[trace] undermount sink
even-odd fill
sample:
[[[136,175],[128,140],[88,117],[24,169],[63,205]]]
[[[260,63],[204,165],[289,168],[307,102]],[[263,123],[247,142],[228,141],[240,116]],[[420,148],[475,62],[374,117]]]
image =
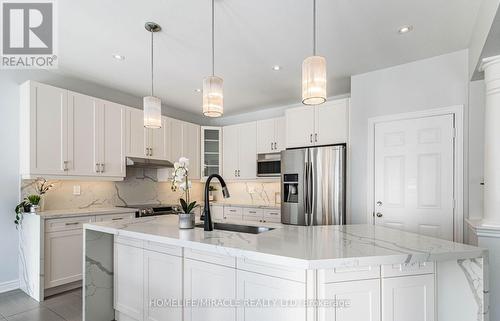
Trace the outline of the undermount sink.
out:
[[[221,230],[235,232],[254,234],[258,234],[269,231],[275,229],[273,228],[266,227],[260,226],[256,226],[240,225],[236,224],[218,223],[214,223],[214,230]],[[200,227],[203,228],[205,224],[201,223],[198,223],[200,224],[196,224],[196,227]]]

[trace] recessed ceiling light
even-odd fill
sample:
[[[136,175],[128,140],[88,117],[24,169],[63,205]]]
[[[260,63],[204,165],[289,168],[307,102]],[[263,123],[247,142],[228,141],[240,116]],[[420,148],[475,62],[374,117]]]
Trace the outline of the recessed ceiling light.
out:
[[[277,65],[275,65],[271,68],[275,71],[278,71],[282,69],[281,66]]]
[[[406,25],[401,27],[400,27],[398,31],[399,34],[405,34],[412,31],[413,30],[413,26],[411,25]]]
[[[198,88],[194,90],[196,93],[200,93],[203,91],[199,88]]]
[[[125,56],[120,55],[116,54],[114,54],[113,57],[114,58],[117,60],[121,60],[119,61],[125,60]]]

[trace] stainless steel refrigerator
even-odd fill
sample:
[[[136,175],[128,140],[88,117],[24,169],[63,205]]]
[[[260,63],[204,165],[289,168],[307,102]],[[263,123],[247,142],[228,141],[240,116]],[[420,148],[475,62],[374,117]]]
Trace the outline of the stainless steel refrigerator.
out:
[[[334,145],[330,146],[316,147],[286,150],[281,153],[281,169],[282,223],[297,225],[341,225],[346,224],[346,200],[345,187],[346,149],[345,145]]]

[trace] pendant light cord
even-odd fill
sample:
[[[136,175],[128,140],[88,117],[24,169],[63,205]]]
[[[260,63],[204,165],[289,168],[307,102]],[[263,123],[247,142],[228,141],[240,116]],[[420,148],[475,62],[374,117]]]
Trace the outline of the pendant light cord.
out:
[[[316,56],[316,0],[313,0],[313,56]]]
[[[212,0],[211,21],[212,22],[211,24],[212,40],[211,38],[212,44],[212,76],[215,76],[215,71],[214,73],[215,67],[215,61],[214,44],[215,40],[214,31],[214,21],[215,17],[214,10],[214,0]]]
[[[151,35],[151,96],[154,96],[154,86],[153,88],[154,80],[154,60],[153,62],[154,57],[153,52],[154,52],[154,48],[153,31],[150,31]]]

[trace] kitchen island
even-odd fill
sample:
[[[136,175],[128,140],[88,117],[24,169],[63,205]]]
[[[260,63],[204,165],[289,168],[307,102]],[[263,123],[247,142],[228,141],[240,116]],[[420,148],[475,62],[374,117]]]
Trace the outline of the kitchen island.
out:
[[[372,225],[323,226],[309,227],[274,225],[275,229],[259,234],[250,234],[216,230],[206,233],[201,227],[190,230],[178,230],[176,215],[111,222],[85,224],[84,321],[133,320],[189,320],[193,321],[266,320],[406,321],[423,320],[455,321],[488,320],[487,252],[479,248]]]

